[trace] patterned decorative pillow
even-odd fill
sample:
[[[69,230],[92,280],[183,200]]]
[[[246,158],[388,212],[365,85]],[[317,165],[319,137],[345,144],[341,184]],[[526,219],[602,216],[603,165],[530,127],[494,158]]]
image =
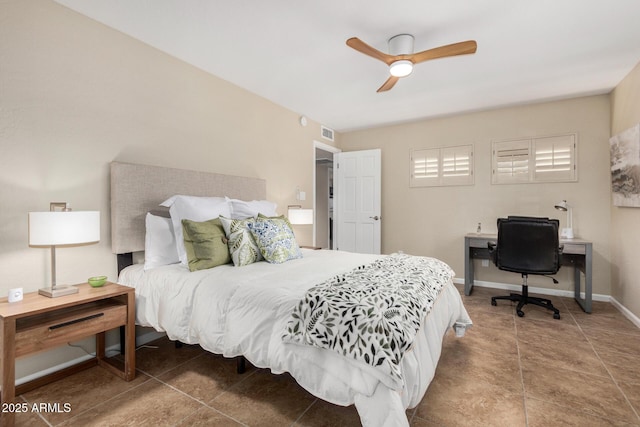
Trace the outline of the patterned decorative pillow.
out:
[[[228,246],[231,258],[235,266],[245,266],[263,259],[259,249],[251,233],[248,228],[248,225],[256,221],[254,218],[240,219],[230,219],[220,215],[220,219],[228,241]]]
[[[185,250],[188,258],[188,266],[190,271],[203,270],[230,263],[231,259],[227,243],[227,239],[219,217],[208,221],[199,222],[183,219],[182,222]]]
[[[282,263],[292,259],[302,258],[302,253],[296,240],[289,221],[283,216],[277,217],[266,217],[259,214],[255,221],[247,225],[257,244],[264,259],[270,263]]]

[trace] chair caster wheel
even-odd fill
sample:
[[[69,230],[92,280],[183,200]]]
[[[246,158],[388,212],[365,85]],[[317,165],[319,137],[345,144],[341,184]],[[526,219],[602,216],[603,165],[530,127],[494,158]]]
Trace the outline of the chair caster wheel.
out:
[[[521,310],[517,310],[517,314],[519,317],[523,317],[525,313]]]
[[[491,300],[491,305],[493,306],[497,306],[497,304],[496,300],[491,299],[493,300]]]
[[[554,319],[560,319],[560,314],[558,313],[554,313],[553,316]]]

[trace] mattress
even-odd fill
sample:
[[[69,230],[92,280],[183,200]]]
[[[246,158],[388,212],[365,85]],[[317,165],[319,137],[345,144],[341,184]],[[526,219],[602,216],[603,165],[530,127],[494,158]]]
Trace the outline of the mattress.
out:
[[[303,250],[303,258],[280,264],[260,262],[241,267],[229,265],[193,272],[181,265],[170,265],[144,271],[142,265],[134,265],[122,270],[118,283],[136,288],[136,321],[138,325],[150,327],[167,334],[170,339],[201,346],[208,351],[228,357],[243,356],[256,367],[269,369],[275,374],[289,372],[303,388],[325,401],[344,406],[355,404],[364,426],[394,425],[408,425],[404,409],[414,407],[419,403],[435,373],[444,335],[454,324],[459,334],[472,323],[463,305],[459,292],[450,280],[439,294],[433,307],[425,317],[413,344],[405,354],[401,363],[402,379],[401,386],[389,387],[374,368],[325,349],[283,342],[282,336],[293,309],[304,296],[307,290],[336,274],[340,274],[374,261],[383,256],[334,251]]]

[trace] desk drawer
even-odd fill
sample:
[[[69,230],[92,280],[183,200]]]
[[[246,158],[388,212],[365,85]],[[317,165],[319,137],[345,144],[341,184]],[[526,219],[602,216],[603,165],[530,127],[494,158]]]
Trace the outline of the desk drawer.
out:
[[[486,249],[488,247],[487,245],[490,240],[486,238],[469,238],[469,247],[474,248],[482,248]]]
[[[127,306],[109,301],[104,302],[86,304],[66,310],[59,310],[52,313],[19,319],[16,324],[16,334],[15,339],[16,357],[41,351],[118,327],[127,324]]]
[[[586,253],[586,247],[584,244],[580,244],[564,243],[563,246],[563,253],[570,254],[574,254],[585,255]]]

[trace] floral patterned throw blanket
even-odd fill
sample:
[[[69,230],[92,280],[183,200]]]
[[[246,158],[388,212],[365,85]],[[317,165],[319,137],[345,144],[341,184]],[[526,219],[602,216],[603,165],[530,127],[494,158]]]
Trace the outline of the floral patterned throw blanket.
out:
[[[294,309],[286,326],[282,341],[298,344],[304,344],[332,350],[373,367],[390,378],[393,383],[400,387],[402,383],[400,364],[406,351],[410,348],[425,316],[431,309],[443,287],[449,283],[454,273],[448,265],[438,259],[401,254],[393,254],[330,279],[308,290],[305,296]]]

